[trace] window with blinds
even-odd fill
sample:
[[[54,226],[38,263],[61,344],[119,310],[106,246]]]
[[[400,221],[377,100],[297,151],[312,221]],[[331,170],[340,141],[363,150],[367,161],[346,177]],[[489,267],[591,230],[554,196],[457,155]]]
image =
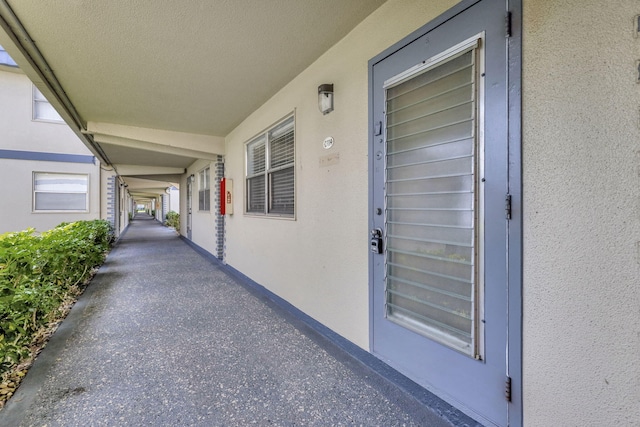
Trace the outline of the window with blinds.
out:
[[[88,211],[88,175],[80,174],[44,173],[36,172],[34,175],[34,211]]]
[[[386,84],[386,133],[387,137],[386,176],[386,317],[405,327],[470,355],[475,355],[478,279],[477,260],[479,255],[478,228],[479,205],[477,192],[479,139],[476,131],[478,98],[476,59],[478,45],[474,45],[463,50]]]
[[[210,211],[210,200],[211,196],[210,185],[210,168],[208,167],[198,172],[199,190],[199,211]]]
[[[33,84],[33,119],[39,121],[46,121],[51,122],[64,123],[63,119],[53,107],[39,90]]]
[[[3,65],[18,68],[17,64],[10,56],[2,46],[0,46],[0,65]]]
[[[294,162],[295,157],[294,130],[294,121],[291,117],[248,143],[246,147],[246,213],[280,216],[293,216],[295,211],[295,185]]]

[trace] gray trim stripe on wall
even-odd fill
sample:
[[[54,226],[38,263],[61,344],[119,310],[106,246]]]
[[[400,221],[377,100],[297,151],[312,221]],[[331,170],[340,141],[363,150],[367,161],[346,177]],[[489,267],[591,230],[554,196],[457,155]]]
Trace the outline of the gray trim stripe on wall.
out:
[[[0,149],[0,158],[5,159],[28,160],[57,162],[76,163],[96,164],[96,160],[95,156],[91,155],[63,154],[58,153],[38,152]]]

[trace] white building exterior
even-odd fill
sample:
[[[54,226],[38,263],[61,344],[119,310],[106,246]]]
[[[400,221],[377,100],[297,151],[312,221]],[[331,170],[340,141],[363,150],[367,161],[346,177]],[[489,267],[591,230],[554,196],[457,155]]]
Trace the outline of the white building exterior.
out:
[[[1,135],[0,152],[0,178],[4,184],[2,192],[2,208],[0,212],[0,233],[23,230],[31,226],[39,231],[49,230],[64,221],[87,220],[100,218],[101,176],[99,162],[54,111],[46,111],[49,106],[29,79],[18,69],[6,65],[0,67],[0,131]]]
[[[71,222],[80,220],[107,219],[115,226],[117,234],[125,228],[126,222],[124,211],[116,213],[119,205],[126,206],[127,191],[118,191],[122,188],[111,167],[102,168],[99,160],[87,149],[37,88],[0,46],[0,178],[4,184],[1,191],[2,207],[0,211],[0,233],[19,231],[32,228],[40,232],[50,229],[63,222]]]

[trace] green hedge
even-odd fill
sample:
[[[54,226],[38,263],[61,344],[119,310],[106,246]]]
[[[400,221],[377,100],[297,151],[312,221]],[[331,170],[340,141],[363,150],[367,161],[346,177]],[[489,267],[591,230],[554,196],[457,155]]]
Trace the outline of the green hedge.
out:
[[[176,228],[174,229],[179,230],[180,224],[180,216],[177,212],[173,211],[171,211],[167,213],[165,223],[166,226]]]
[[[92,269],[102,263],[113,241],[113,232],[109,222],[102,220],[95,220],[61,224],[55,228],[37,235],[33,229],[0,235],[0,375],[30,355],[30,347],[37,333],[59,317],[59,310],[63,302],[70,297],[79,293],[79,287],[92,275]]]

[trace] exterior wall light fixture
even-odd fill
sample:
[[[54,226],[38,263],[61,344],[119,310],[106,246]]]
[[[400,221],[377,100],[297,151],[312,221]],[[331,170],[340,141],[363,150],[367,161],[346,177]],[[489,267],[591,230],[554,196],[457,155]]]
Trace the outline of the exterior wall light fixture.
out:
[[[333,84],[321,84],[318,88],[318,106],[323,115],[325,115],[333,111],[334,106],[333,97],[334,96],[333,89]]]

